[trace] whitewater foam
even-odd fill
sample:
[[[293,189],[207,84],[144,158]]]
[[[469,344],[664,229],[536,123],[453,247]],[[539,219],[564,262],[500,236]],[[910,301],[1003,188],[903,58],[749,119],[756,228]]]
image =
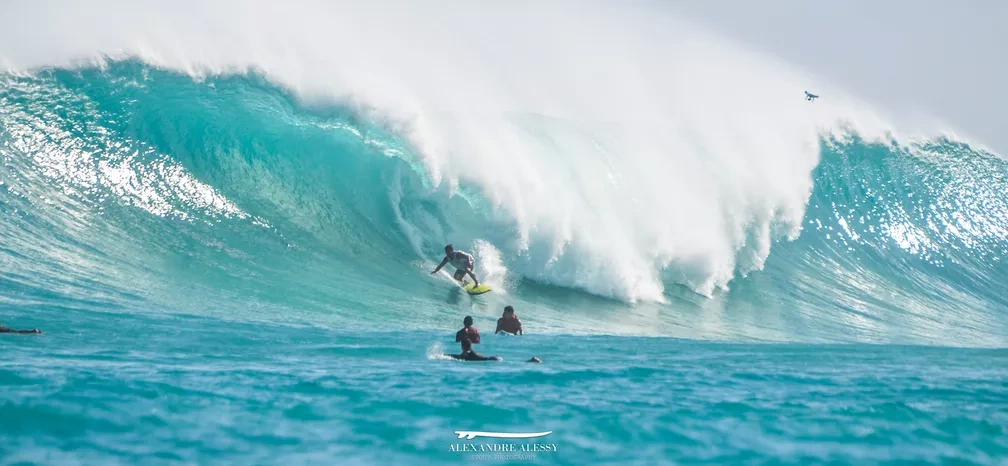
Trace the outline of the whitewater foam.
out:
[[[465,241],[484,240],[506,257],[510,274],[629,301],[664,301],[668,277],[708,297],[726,288],[733,278],[761,269],[775,242],[796,237],[812,186],[810,173],[819,161],[819,135],[856,129],[862,137],[888,138],[889,125],[837,90],[825,89],[831,98],[808,105],[800,94],[815,79],[780,62],[718,38],[655,5],[621,6],[527,3],[525,7],[456,3],[373,5],[308,2],[247,6],[241,2],[134,4],[69,2],[58,8],[24,2],[8,6],[15,21],[0,33],[0,56],[14,69],[102,62],[110,57],[134,57],[195,76],[257,70],[311,102],[334,99],[354,106],[360,114],[407,137],[413,150],[386,154],[419,162],[433,190],[446,189],[449,195],[476,194],[488,204],[471,206],[494,220],[491,224],[460,222],[459,228],[443,229],[400,217],[399,224],[417,254],[431,258],[434,241],[450,234]]]
[[[507,268],[499,250],[490,243],[483,240],[477,240],[474,245],[474,258],[477,262],[476,272],[478,277],[482,282],[493,286],[498,293],[505,293],[511,284]]]

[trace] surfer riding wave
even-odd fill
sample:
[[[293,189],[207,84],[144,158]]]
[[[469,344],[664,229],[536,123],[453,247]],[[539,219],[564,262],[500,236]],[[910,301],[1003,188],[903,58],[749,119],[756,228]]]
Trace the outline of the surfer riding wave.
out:
[[[452,278],[458,281],[464,286],[466,283],[463,278],[468,274],[473,280],[474,284],[474,288],[479,286],[479,282],[473,271],[474,265],[474,260],[472,255],[460,250],[455,250],[451,244],[444,247],[446,256],[431,274],[435,274],[443,268],[446,264],[450,263],[456,270]]]

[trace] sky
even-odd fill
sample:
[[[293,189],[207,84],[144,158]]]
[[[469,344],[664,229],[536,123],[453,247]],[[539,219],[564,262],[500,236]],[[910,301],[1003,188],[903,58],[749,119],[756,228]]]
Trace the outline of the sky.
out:
[[[1008,2],[1007,0],[775,0],[650,0],[652,4],[688,15],[719,33],[805,69],[830,84],[898,115],[923,120],[938,119],[966,139],[983,144],[1008,157],[1008,119],[1005,108],[1008,103]],[[58,11],[59,2],[21,1],[6,0],[0,8],[0,27],[8,20],[15,22],[0,28],[0,34],[21,23],[26,9]],[[44,51],[51,43],[23,44],[16,37],[0,42],[0,50],[8,48]],[[817,91],[813,81],[807,88],[829,100],[828,92]],[[135,3],[124,2],[116,9],[138,9]],[[88,35],[111,35],[102,31],[89,31]],[[429,4],[417,8],[421,10],[433,9]],[[444,7],[445,2],[430,2]]]
[[[834,0],[830,1],[780,0],[757,2],[746,0],[705,0],[669,3],[671,8],[690,15],[721,33],[801,67],[862,98],[902,115],[934,117],[960,131],[959,135],[983,143],[1003,156],[1008,155],[1008,8],[1008,2],[995,0]]]

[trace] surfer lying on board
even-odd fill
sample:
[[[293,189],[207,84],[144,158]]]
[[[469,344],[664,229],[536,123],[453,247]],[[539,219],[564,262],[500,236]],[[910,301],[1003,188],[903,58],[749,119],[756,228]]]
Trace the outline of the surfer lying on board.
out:
[[[499,356],[484,356],[472,350],[472,342],[468,339],[463,339],[461,342],[462,353],[457,355],[453,354],[445,354],[445,356],[458,360],[473,361],[502,361],[503,359]],[[542,363],[541,359],[537,357],[533,357],[525,362],[534,363]]]
[[[31,334],[39,334],[44,333],[38,329],[26,330],[19,330],[13,329],[0,325],[0,333],[8,333]]]
[[[464,277],[467,273],[473,280],[474,284],[474,288],[480,285],[473,272],[474,264],[474,260],[471,255],[463,251],[455,250],[451,244],[447,244],[444,249],[446,256],[431,274],[435,274],[449,262],[456,270],[453,276],[454,279],[465,285]]]
[[[498,356],[489,356],[491,357],[484,356],[472,350],[472,342],[467,338],[461,340],[462,353],[457,355],[451,354],[446,354],[446,356],[459,360],[472,361],[489,361],[491,360],[498,361],[502,359]]]

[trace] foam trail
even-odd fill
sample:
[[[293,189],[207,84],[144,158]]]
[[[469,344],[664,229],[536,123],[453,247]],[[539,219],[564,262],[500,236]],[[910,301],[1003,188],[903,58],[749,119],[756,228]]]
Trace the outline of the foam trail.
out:
[[[474,258],[477,262],[477,276],[481,281],[491,285],[498,291],[505,292],[510,284],[508,272],[500,253],[491,243],[483,240],[476,240],[474,247]]]
[[[429,360],[453,360],[453,359],[445,355],[445,349],[443,344],[439,342],[436,342],[427,347],[426,354],[426,358]]]
[[[669,278],[709,297],[739,275],[762,268],[775,240],[796,237],[812,186],[810,173],[819,160],[819,134],[850,127],[869,137],[884,136],[889,126],[835,89],[822,89],[829,97],[808,106],[801,95],[813,79],[783,64],[715,37],[652,3],[633,6],[571,3],[489,5],[460,2],[355,4],[306,1],[248,7],[243,2],[128,4],[105,2],[8,3],[0,39],[0,57],[8,67],[19,69],[129,56],[196,75],[254,69],[310,100],[335,98],[355,105],[361,113],[405,135],[415,151],[401,155],[420,165],[434,187],[465,196],[469,190],[487,203],[473,207],[496,220],[492,227],[456,228],[449,233],[470,240],[482,237],[509,259],[508,269],[518,276],[626,300],[663,301]],[[404,221],[399,223],[418,254],[431,257],[443,232]]]

